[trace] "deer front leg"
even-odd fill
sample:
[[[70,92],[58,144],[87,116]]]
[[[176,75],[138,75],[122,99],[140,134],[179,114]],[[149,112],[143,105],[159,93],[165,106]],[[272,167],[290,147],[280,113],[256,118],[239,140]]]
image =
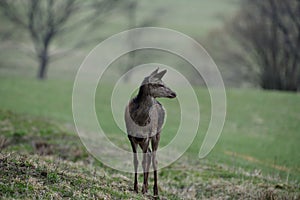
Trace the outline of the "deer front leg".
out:
[[[147,193],[148,189],[148,182],[149,166],[151,161],[151,157],[150,152],[148,149],[149,144],[149,140],[147,139],[142,145],[141,143],[141,147],[143,152],[143,159],[142,164],[143,168],[144,180],[143,184],[142,191],[143,194]]]
[[[154,196],[158,196],[158,192],[157,175],[157,166],[156,151],[157,151],[160,138],[160,133],[157,133],[152,139],[151,143],[152,147],[152,162],[154,173],[154,183],[153,190]]]
[[[134,190],[137,194],[138,192],[138,187],[137,174],[138,166],[137,151],[136,149],[137,145],[133,140],[134,139],[130,138],[129,139],[131,143],[133,154],[134,172],[135,170],[134,185]]]

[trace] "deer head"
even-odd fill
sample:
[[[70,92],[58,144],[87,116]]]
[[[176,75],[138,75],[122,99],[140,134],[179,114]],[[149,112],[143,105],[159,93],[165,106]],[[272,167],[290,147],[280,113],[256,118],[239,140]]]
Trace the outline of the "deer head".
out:
[[[176,93],[166,86],[161,79],[166,74],[167,70],[164,70],[160,72],[158,72],[159,68],[156,69],[156,70],[151,73],[148,77],[145,77],[142,83],[141,87],[147,91],[147,95],[149,95],[155,98],[161,97],[170,98],[174,98],[176,97]]]

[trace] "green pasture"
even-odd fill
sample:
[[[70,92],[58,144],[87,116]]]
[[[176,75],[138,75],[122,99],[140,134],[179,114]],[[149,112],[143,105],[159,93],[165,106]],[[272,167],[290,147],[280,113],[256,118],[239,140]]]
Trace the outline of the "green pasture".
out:
[[[299,134],[300,126],[299,122],[300,118],[300,94],[266,91],[246,89],[242,90],[238,89],[227,89],[227,113],[225,125],[219,141],[209,156],[205,159],[213,163],[225,164],[236,169],[242,168],[251,172],[252,171],[258,170],[265,175],[279,177],[288,181],[299,181],[300,175],[300,161],[298,154],[300,136]],[[20,113],[36,116],[45,117],[56,121],[61,124],[73,125],[71,104],[72,88],[73,84],[72,81],[62,80],[53,80],[41,81],[25,78],[15,78],[1,77],[0,82],[0,100],[1,110],[9,110]],[[98,87],[96,98],[96,107],[98,116],[103,116],[99,122],[109,137],[118,138],[115,142],[128,140],[123,133],[117,126],[112,118],[110,100],[112,86],[107,83]],[[196,91],[199,102],[201,114],[201,119],[198,134],[192,145],[188,150],[185,155],[196,161],[198,160],[198,153],[208,126],[210,115],[210,98],[206,89],[197,86]],[[161,146],[168,144],[176,133],[176,129],[180,121],[178,116],[180,115],[177,101],[161,99],[168,113],[168,117],[162,135],[162,139]]]
[[[151,199],[153,179],[150,175],[149,195],[134,194],[132,190],[133,175],[108,168],[88,154],[77,136],[74,125],[72,111],[72,94],[75,75],[83,59],[99,41],[94,44],[75,51],[51,63],[48,69],[48,78],[43,81],[36,80],[37,66],[36,62],[20,51],[10,42],[0,50],[0,198],[22,199],[27,198],[56,199],[60,198],[137,199]],[[193,86],[199,104],[201,117],[199,129],[193,142],[182,157],[170,166],[159,171],[159,189],[162,199],[277,199],[298,199],[300,192],[300,159],[299,155],[300,135],[300,94],[247,88],[236,89],[226,88],[227,102],[226,119],[222,133],[212,152],[205,159],[199,159],[198,154],[211,118],[211,103],[208,91],[204,86]],[[137,24],[141,24],[155,13],[154,26],[169,28],[182,32],[204,43],[211,31],[222,27],[222,21],[229,17],[233,16],[239,4],[239,0],[224,1],[220,0],[161,1],[157,0],[149,1],[143,0],[138,3]],[[111,110],[111,96],[114,85],[122,71],[117,67],[122,67],[122,57],[120,62],[114,62],[111,70],[107,70],[104,80],[97,87],[95,98],[96,113],[100,124],[110,140],[120,147],[130,151],[130,145],[126,135],[115,123]],[[168,145],[175,136],[180,122],[180,105],[177,99],[159,99],[166,109],[167,117],[161,137],[160,148]],[[98,36],[103,39],[128,28],[127,13],[117,9],[101,26],[97,26],[90,37]],[[138,62],[156,59],[151,61],[165,64],[182,69],[183,73],[193,73],[183,69],[188,63],[163,52],[152,52],[146,50]],[[58,38],[53,45],[59,49],[68,47],[76,38],[76,33],[66,38]],[[24,46],[28,48],[27,37],[21,34]],[[171,88],[177,92],[186,90],[184,87]],[[132,77],[141,81],[144,77]],[[123,83],[124,91],[128,84]],[[142,183],[141,176],[138,183]]]
[[[58,121],[26,114],[20,114],[10,111],[0,110],[0,151],[0,197],[4,199],[30,199],[34,198],[49,199],[53,198],[60,199],[64,198],[81,199],[85,198],[110,199],[153,199],[151,191],[153,184],[153,177],[150,173],[149,187],[150,191],[147,195],[137,194],[132,191],[133,174],[114,170],[93,159],[85,150],[77,136]],[[206,160],[193,160],[182,158],[173,164],[159,171],[159,193],[160,199],[222,199],[226,197],[232,199],[299,199],[299,185],[295,183],[290,183],[277,177],[264,176],[256,172],[250,172],[240,168],[236,170],[230,166]],[[140,188],[143,179],[140,175],[139,177]]]

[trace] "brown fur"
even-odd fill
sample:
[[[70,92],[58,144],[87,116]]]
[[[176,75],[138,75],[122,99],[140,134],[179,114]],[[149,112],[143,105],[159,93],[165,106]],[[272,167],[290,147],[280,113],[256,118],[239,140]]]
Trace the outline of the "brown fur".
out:
[[[157,168],[156,151],[157,151],[160,138],[160,135],[164,120],[165,112],[163,106],[154,98],[158,97],[175,98],[176,94],[172,90],[165,86],[161,80],[162,76],[166,73],[166,69],[158,74],[158,68],[149,76],[145,78],[142,84],[139,89],[139,92],[137,96],[131,100],[126,108],[125,115],[125,119],[128,136],[131,144],[132,150],[134,154],[133,160],[135,173],[134,184],[134,190],[138,193],[137,171],[138,165],[137,152],[137,148],[138,144],[141,148],[143,153],[143,158],[142,165],[144,174],[144,178],[142,190],[143,193],[146,193],[148,189],[148,180],[149,168],[152,161],[154,173],[154,184],[153,191],[155,196],[159,195],[158,194],[157,181]],[[151,149],[148,147],[151,142]]]

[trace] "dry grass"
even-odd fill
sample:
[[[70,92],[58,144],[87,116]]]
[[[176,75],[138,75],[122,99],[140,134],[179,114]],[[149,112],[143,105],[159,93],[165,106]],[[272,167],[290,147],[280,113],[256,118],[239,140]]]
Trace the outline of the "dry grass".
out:
[[[0,112],[0,142],[1,146],[0,161],[0,199],[61,199],[65,198],[78,199],[153,199],[151,189],[153,185],[152,175],[150,176],[149,185],[150,190],[148,195],[135,194],[132,190],[134,175],[117,171],[106,167],[88,155],[77,137],[49,120],[20,115],[9,112]],[[211,163],[207,161],[192,161],[188,158],[182,158],[174,164],[159,171],[159,181],[160,199],[279,199],[300,199],[300,190],[299,183],[288,183],[276,177],[266,177],[257,171],[247,171],[241,168],[235,169],[228,166]],[[142,176],[139,176],[139,183],[142,184]]]

